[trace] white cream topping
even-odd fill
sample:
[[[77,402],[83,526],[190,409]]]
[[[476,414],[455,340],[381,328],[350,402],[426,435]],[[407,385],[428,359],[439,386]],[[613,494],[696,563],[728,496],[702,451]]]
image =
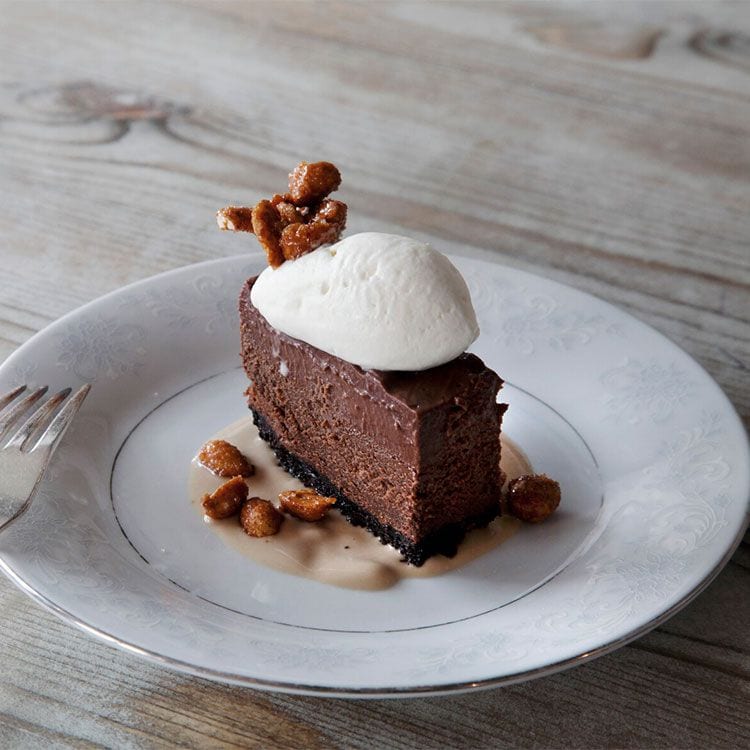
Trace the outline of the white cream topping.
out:
[[[275,269],[269,267],[261,273],[252,290],[251,301],[274,328],[365,369],[423,371],[452,360],[466,350],[480,333],[467,286],[459,272],[447,258],[427,244],[403,236],[369,232],[352,235],[333,245],[323,247]]]

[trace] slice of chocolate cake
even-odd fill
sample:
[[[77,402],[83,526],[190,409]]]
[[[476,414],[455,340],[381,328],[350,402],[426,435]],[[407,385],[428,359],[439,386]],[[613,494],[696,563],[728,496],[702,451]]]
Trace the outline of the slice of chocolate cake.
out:
[[[346,223],[347,205],[328,196],[342,183],[338,168],[327,162],[301,163],[289,175],[288,191],[248,207],[227,207],[216,214],[221,229],[254,233],[268,256],[269,268],[243,287],[240,302],[243,364],[252,383],[247,393],[256,424],[286,469],[321,494],[337,497],[337,506],[354,525],[363,525],[418,566],[434,553],[453,555],[467,529],[489,523],[500,511],[500,424],[506,407],[495,400],[503,381],[474,355],[464,353],[480,332],[467,285],[449,260],[427,244],[404,236],[363,232],[337,242]]]
[[[270,444],[284,468],[320,493],[337,497],[337,507],[354,524],[363,526],[402,552],[407,561],[418,566],[435,553],[453,555],[467,529],[489,523],[500,511],[500,426],[506,406],[495,401],[503,381],[474,354],[462,354],[447,363],[421,371],[369,371],[285,334],[270,326],[251,300],[252,279],[245,284],[239,300],[243,365],[252,383],[246,395],[261,436]]]

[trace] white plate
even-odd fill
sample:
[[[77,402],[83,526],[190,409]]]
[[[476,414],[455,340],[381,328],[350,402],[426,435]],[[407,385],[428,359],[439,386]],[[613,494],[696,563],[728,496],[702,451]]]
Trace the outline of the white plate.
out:
[[[223,544],[186,501],[188,460],[208,435],[245,414],[243,371],[239,370],[236,300],[243,279],[262,268],[261,256],[243,256],[184,268],[132,285],[77,310],[35,336],[0,367],[0,392],[22,382],[60,387],[93,381],[92,393],[61,447],[30,511],[0,537],[0,565],[17,585],[61,617],[114,644],[155,661],[210,678],[276,690],[339,695],[400,695],[447,692],[509,683],[548,673],[610,651],[662,622],[703,589],[731,555],[746,525],[750,462],[745,431],[722,391],[692,359],[657,332],[608,304],[562,285],[492,263],[453,258],[470,285],[483,333],[473,349],[508,381],[503,396],[511,405],[504,428],[527,452],[535,467],[560,479],[564,505],[547,523],[522,530],[490,554],[439,578],[406,580],[386,591],[366,592],[335,588],[263,568]]]

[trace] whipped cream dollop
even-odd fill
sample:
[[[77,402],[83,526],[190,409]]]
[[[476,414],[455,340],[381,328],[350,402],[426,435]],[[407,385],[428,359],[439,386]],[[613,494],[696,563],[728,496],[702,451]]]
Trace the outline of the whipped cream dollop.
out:
[[[270,325],[282,332],[365,369],[418,371],[434,367],[452,360],[466,350],[480,333],[468,288],[460,273],[447,258],[429,245],[407,237],[382,233],[368,232],[354,235],[262,272],[252,288],[251,300]]]

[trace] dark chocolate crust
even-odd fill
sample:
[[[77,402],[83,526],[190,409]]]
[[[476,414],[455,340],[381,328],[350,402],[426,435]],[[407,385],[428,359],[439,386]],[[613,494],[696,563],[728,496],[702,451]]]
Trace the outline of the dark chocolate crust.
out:
[[[286,449],[270,427],[266,419],[258,411],[251,409],[254,423],[258,429],[260,436],[273,450],[282,468],[322,495],[336,498],[336,507],[352,525],[363,527],[380,539],[382,543],[392,546],[402,554],[405,561],[417,567],[421,566],[428,558],[437,554],[453,557],[466,532],[473,528],[480,528],[489,524],[500,513],[500,503],[496,508],[478,517],[466,519],[459,523],[451,523],[432,533],[419,543],[415,543],[393,528],[378,521],[375,517],[349,498],[326,477],[320,474],[309,465]]]

